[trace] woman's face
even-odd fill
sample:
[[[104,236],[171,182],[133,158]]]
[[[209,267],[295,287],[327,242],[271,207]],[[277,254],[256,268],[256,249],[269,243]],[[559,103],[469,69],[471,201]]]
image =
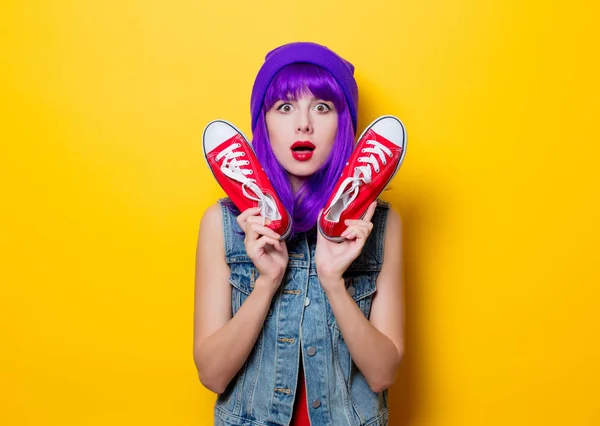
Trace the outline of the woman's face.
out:
[[[330,154],[338,128],[338,114],[333,102],[319,99],[309,93],[295,100],[277,101],[267,112],[265,116],[269,139],[276,159],[289,174],[293,184],[303,181],[322,167]]]

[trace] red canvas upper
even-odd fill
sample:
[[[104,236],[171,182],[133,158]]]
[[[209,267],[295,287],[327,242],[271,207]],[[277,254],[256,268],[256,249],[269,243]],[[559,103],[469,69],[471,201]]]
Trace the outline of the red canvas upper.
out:
[[[206,160],[217,181],[239,210],[242,212],[250,208],[259,206],[263,207],[263,213],[272,220],[268,227],[281,235],[283,239],[288,235],[291,227],[291,221],[289,215],[280,200],[259,163],[251,147],[241,133],[237,134],[222,142],[209,152],[205,153]],[[220,122],[216,125],[229,125],[224,122]]]
[[[319,229],[325,237],[335,241],[342,241],[341,235],[347,227],[343,221],[349,219],[361,219],[372,202],[376,200],[396,173],[403,159],[405,145],[392,142],[376,132],[373,128],[368,128],[360,138],[331,195],[319,220]],[[404,141],[404,133],[398,135],[398,139]],[[344,199],[348,201],[344,209]],[[398,127],[402,132],[404,127]]]

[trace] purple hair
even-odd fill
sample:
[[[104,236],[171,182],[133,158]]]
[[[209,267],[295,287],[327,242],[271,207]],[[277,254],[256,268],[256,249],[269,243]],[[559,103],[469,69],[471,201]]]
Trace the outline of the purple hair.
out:
[[[275,76],[267,89],[261,113],[253,133],[252,146],[270,181],[293,220],[292,237],[297,233],[305,232],[315,227],[319,211],[325,206],[344,167],[353,150],[354,142],[354,133],[350,113],[344,93],[334,78],[327,70],[315,65],[304,63],[295,63],[282,68]],[[279,164],[273,152],[269,139],[265,119],[266,112],[279,100],[295,99],[310,92],[316,97],[333,103],[338,113],[338,129],[331,152],[323,166],[305,182],[294,195],[287,171]]]

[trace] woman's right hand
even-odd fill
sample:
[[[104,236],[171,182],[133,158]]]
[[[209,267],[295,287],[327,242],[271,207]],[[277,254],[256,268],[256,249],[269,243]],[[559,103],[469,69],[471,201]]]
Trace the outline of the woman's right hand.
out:
[[[256,207],[245,210],[237,218],[237,222],[245,234],[244,244],[248,255],[257,269],[260,276],[267,282],[278,287],[284,275],[289,260],[287,247],[284,241],[279,241],[281,235],[261,223],[264,221],[260,215],[260,208]],[[266,225],[270,221],[266,219]]]

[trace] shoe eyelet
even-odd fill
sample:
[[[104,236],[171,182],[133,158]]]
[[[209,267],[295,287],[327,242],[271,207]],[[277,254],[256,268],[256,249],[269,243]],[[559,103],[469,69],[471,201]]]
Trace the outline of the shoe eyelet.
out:
[[[364,147],[362,150],[361,148],[361,152],[364,153],[365,151]]]

